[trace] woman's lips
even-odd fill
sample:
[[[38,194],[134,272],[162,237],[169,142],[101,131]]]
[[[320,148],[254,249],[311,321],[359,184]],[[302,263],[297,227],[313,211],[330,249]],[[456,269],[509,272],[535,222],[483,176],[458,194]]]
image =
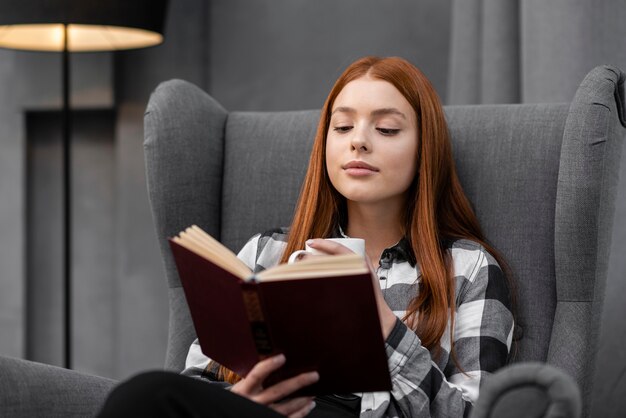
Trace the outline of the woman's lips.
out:
[[[372,175],[379,171],[378,168],[366,163],[362,161],[352,161],[342,166],[342,167],[347,174],[354,176],[367,176]]]

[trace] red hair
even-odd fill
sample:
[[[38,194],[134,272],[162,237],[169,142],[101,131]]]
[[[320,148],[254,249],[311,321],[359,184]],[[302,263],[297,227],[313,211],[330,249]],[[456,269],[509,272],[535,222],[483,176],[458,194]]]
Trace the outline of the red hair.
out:
[[[345,198],[335,190],[329,179],[325,162],[326,142],[334,100],[349,82],[366,77],[390,82],[409,102],[416,114],[418,137],[417,174],[407,193],[407,203],[404,232],[421,270],[421,281],[418,293],[409,304],[404,320],[419,335],[423,346],[437,353],[440,341],[446,329],[451,314],[451,333],[454,327],[455,287],[451,263],[447,258],[444,241],[450,239],[469,239],[483,245],[496,259],[501,266],[505,267],[503,259],[485,240],[478,221],[460,184],[455,167],[448,130],[440,100],[430,82],[419,69],[401,58],[364,57],[351,64],[338,79],[329,94],[323,107],[307,170],[293,219],[286,248],[280,262],[285,263],[292,252],[304,248],[306,239],[330,237],[338,225],[344,225],[347,218]],[[224,377],[232,381],[236,380],[232,374],[225,373]]]

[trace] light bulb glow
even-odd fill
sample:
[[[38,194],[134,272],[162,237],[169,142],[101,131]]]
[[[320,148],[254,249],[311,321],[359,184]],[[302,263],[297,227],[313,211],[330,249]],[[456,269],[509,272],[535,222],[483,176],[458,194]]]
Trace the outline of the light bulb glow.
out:
[[[160,44],[164,40],[161,34],[140,29],[109,26],[85,25],[68,25],[68,50],[73,52],[106,51],[141,48]],[[29,24],[27,25],[12,25],[0,26],[0,47],[15,49],[46,51],[63,51],[63,24]]]

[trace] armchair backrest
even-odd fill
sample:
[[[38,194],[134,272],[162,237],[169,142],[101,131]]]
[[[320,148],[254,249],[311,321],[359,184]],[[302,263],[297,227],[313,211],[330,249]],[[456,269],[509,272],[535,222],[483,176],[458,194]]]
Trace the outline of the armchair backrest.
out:
[[[569,372],[584,389],[593,376],[592,363],[607,270],[608,250],[623,129],[623,74],[612,67],[597,67],[585,78],[571,104],[480,105],[445,107],[460,179],[489,240],[500,250],[511,267],[517,287],[518,348],[511,361],[544,360]],[[236,252],[251,235],[273,227],[289,225],[306,167],[320,111],[278,112],[274,113],[228,112],[202,90],[185,81],[173,80],[159,85],[149,101],[145,119],[145,152],[149,194],[170,288],[170,332],[166,368],[181,370],[189,344],[196,338],[166,239],[195,222]]]

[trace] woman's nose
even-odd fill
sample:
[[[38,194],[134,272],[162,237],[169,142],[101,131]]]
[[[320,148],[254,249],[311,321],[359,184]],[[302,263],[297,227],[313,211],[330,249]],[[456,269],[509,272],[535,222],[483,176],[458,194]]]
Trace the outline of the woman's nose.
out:
[[[351,139],[351,149],[354,151],[365,152],[369,152],[371,149],[371,145],[366,133],[361,130],[355,130]]]

